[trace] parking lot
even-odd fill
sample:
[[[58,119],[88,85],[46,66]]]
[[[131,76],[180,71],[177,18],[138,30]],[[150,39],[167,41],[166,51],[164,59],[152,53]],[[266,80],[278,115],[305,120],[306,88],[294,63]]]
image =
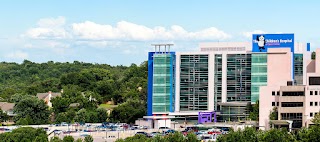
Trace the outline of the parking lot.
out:
[[[186,130],[186,128],[199,128],[200,127],[195,126],[183,128],[177,128],[174,130],[166,128],[167,129],[148,129],[147,127],[135,125],[131,126],[123,123],[114,123],[116,124],[111,123],[107,125],[102,123],[90,124],[78,125],[80,124],[75,124],[71,125],[62,123],[64,124],[50,125],[39,125],[17,126],[0,126],[0,132],[8,132],[19,127],[25,127],[44,128],[47,132],[49,139],[55,136],[62,138],[69,135],[74,137],[76,139],[80,138],[84,139],[85,137],[89,135],[93,137],[95,142],[112,142],[119,138],[123,138],[122,139],[133,136],[138,132],[145,135],[150,137],[154,135],[158,135],[158,134],[162,135],[166,134],[162,132],[169,132],[179,131],[185,134],[190,130]],[[208,135],[216,135],[225,134],[226,130],[219,129],[197,130],[196,134],[200,140],[201,136]],[[212,127],[214,126],[209,126]]]

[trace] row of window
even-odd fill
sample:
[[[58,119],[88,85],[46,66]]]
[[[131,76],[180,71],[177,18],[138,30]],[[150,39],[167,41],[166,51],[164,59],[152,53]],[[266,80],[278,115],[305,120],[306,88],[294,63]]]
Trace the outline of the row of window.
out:
[[[274,95],[277,94],[278,97],[280,94],[280,92],[278,90],[277,93],[274,92],[276,91],[272,91],[272,96],[276,96]]]
[[[318,95],[319,94],[318,91],[310,91],[310,95]]]
[[[282,102],[281,105],[281,107],[303,107],[303,102]],[[279,102],[272,102],[272,106],[279,106]]]
[[[302,91],[299,91],[295,92],[282,92],[282,96],[304,96],[304,92]],[[272,96],[276,96],[274,95],[280,96],[280,92],[278,90],[277,92],[273,91],[272,92]],[[317,93],[316,93],[317,95],[319,94]]]
[[[318,114],[318,112],[313,113],[312,111],[310,114],[310,117],[312,117]],[[313,116],[313,114],[314,114],[314,115]]]
[[[318,102],[310,102],[310,106],[318,106]],[[320,103],[319,102],[319,104],[320,104]]]
[[[281,105],[281,107],[303,107],[303,102],[282,102]],[[310,102],[310,106],[318,106],[318,103],[320,107],[320,101],[319,103],[317,102]],[[279,106],[279,102],[272,102],[272,106]]]
[[[279,102],[272,102],[272,106],[279,106]]]

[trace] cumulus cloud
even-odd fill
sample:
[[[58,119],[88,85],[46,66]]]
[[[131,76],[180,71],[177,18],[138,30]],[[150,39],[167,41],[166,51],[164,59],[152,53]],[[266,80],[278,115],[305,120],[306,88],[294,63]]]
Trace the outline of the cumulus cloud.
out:
[[[64,39],[70,37],[69,33],[66,30],[65,25],[65,21],[66,21],[64,17],[59,17],[55,18],[50,18],[40,19],[37,24],[37,27],[27,30],[25,34],[22,36],[25,36],[34,39]]]
[[[98,24],[90,21],[87,21],[82,23],[76,23],[72,24],[72,28],[73,34],[77,37],[81,39],[92,40],[130,40],[141,41],[164,40],[218,40],[216,39],[222,40],[227,39],[231,37],[230,35],[214,27],[208,28],[200,31],[194,32],[190,32],[186,31],[182,26],[174,25],[167,29],[164,27],[158,27],[150,28],[143,25],[140,25],[124,21],[118,22],[116,26]]]
[[[121,45],[120,44],[120,42],[114,41],[97,41],[93,40],[95,41],[85,40],[83,41],[79,40],[81,41],[77,41],[76,40],[75,45],[85,45],[91,47],[101,48],[106,47],[110,47],[110,46],[112,47]]]
[[[260,30],[253,30],[255,31],[244,32],[241,34],[247,38],[252,38],[252,34],[266,34],[267,32]]]
[[[6,56],[7,58],[18,59],[26,59],[30,56],[27,55],[29,54],[21,51],[15,51],[15,52],[7,54]]]
[[[43,43],[43,41],[49,41],[48,43],[44,43],[46,47],[69,47],[69,45],[83,45],[93,47],[108,47],[117,45],[119,42],[128,41],[141,41],[164,42],[182,40],[180,41],[189,40],[193,41],[210,40],[224,40],[232,37],[223,31],[215,27],[211,27],[204,29],[196,31],[188,31],[182,27],[178,25],[173,25],[169,28],[160,26],[153,27],[149,27],[125,21],[121,21],[113,25],[104,24],[100,24],[90,21],[81,22],[77,23],[66,24],[66,19],[63,17],[58,17],[56,18],[47,18],[41,19],[37,22],[36,27],[28,29],[22,36],[31,39],[37,39],[36,42]],[[32,44],[28,43],[24,44],[26,48],[37,48],[39,44],[33,42]],[[43,46],[38,48],[44,48]]]

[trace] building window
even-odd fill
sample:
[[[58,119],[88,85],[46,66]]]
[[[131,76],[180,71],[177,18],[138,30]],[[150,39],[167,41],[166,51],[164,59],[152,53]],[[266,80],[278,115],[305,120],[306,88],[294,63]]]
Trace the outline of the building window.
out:
[[[275,102],[272,102],[272,106],[275,106]]]
[[[309,77],[309,85],[320,85],[320,77]]]
[[[302,91],[299,91],[295,92],[282,92],[282,96],[304,96],[304,92]]]
[[[315,95],[318,95],[318,91],[315,91]]]
[[[310,106],[313,106],[313,102],[310,102]]]
[[[313,95],[313,91],[310,91],[310,95]]]
[[[318,102],[315,102],[315,106],[318,106]]]
[[[279,106],[279,102],[277,102],[277,106]]]
[[[313,117],[313,113],[311,111],[310,116],[311,117]]]
[[[272,91],[272,96],[275,96],[275,91]]]
[[[281,95],[280,94],[280,91],[277,91],[277,96]]]
[[[281,105],[281,107],[303,107],[303,102],[282,102]]]

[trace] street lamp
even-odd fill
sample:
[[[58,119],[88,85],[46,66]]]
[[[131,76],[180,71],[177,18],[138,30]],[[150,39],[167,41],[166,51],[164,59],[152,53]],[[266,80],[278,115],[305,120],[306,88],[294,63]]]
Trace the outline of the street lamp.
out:
[[[307,127],[307,117],[310,116],[305,114],[304,116],[305,120],[305,123],[304,121],[305,124],[306,129]]]

